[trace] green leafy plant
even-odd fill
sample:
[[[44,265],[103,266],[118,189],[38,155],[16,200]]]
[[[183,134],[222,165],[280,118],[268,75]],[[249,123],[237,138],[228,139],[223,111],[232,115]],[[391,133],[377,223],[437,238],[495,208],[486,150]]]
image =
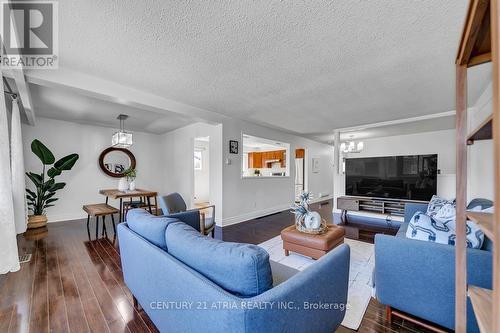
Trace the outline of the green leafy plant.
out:
[[[127,179],[129,181],[134,181],[137,176],[137,170],[133,168],[129,167],[124,171],[124,175]]]
[[[70,154],[56,161],[52,152],[41,142],[35,139],[31,144],[31,151],[39,158],[42,163],[42,171],[40,174],[33,172],[26,172],[27,177],[32,181],[35,186],[35,191],[26,188],[28,205],[28,209],[35,215],[44,215],[46,209],[53,206],[58,199],[54,197],[57,191],[65,187],[66,183],[62,182],[57,183],[54,178],[58,176],[64,171],[71,170],[80,156],[77,154]]]

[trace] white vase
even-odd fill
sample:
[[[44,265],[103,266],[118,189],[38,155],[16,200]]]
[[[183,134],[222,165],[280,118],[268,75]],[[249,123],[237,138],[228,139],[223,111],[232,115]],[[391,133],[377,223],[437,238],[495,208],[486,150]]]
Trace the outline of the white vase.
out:
[[[121,177],[118,184],[118,190],[120,191],[124,191],[128,190],[129,186],[129,185],[126,178],[125,177]]]
[[[307,229],[319,229],[321,225],[321,217],[319,213],[315,212],[309,212],[304,218],[304,223]]]
[[[136,188],[135,179],[133,180],[129,183],[129,185],[128,189],[131,191],[135,191]]]

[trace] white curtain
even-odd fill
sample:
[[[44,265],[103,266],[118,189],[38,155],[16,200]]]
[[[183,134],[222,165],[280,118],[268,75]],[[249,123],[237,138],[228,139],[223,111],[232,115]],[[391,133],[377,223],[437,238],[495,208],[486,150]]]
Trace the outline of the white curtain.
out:
[[[10,143],[11,147],[11,160],[12,182],[12,188],[14,209],[15,227],[17,234],[25,232],[27,228],[27,215],[25,191],[25,177],[23,151],[21,125],[21,120],[18,99],[12,101],[11,137]]]
[[[10,164],[9,137],[7,110],[3,90],[0,94],[0,274],[4,274],[10,272],[20,270],[17,246],[16,235],[16,231],[14,219],[14,207],[12,187],[12,180]]]

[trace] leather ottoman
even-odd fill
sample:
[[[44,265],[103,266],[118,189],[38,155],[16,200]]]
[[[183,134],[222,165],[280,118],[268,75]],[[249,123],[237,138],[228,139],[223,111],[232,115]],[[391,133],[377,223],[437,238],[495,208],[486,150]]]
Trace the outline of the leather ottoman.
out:
[[[283,247],[285,251],[285,255],[288,256],[290,251],[292,251],[314,259],[318,259],[325,254],[344,242],[345,231],[343,227],[334,225],[328,225],[328,229],[325,233],[318,235],[309,234],[300,232],[293,225],[286,228],[281,231],[281,237],[283,241]]]

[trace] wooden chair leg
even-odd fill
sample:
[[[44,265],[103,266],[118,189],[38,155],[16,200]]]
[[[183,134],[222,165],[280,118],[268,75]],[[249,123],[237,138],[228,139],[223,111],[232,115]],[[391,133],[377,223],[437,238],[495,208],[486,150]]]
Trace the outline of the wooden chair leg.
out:
[[[392,311],[391,307],[387,305],[386,308],[386,320],[390,323],[392,323]]]

